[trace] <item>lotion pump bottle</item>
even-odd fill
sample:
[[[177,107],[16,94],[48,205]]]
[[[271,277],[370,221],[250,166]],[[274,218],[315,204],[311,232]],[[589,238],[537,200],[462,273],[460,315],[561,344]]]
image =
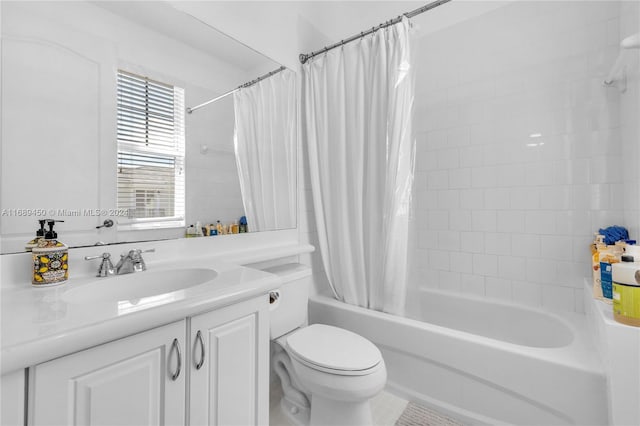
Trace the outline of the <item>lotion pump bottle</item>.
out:
[[[32,281],[32,285],[37,287],[57,285],[65,282],[68,278],[68,247],[57,239],[58,235],[53,229],[55,222],[65,222],[48,219],[47,223],[49,230],[45,232],[44,238],[38,241],[37,246],[32,249],[33,268]]]
[[[32,251],[33,247],[37,247],[38,242],[43,239],[44,239],[45,231],[44,227],[47,220],[46,219],[42,219],[40,220],[39,221],[40,227],[41,228],[36,231],[36,237],[28,242],[25,246],[26,251]]]

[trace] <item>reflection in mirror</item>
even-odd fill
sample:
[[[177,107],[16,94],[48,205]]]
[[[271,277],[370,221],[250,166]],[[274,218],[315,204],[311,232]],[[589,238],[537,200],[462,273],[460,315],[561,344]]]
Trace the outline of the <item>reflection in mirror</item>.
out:
[[[0,2],[2,25],[2,128],[0,194],[0,253],[23,251],[25,243],[34,238],[40,218],[65,220],[56,226],[61,241],[76,246],[184,237],[189,225],[234,224],[246,216],[249,231],[282,229],[296,227],[295,190],[296,151],[295,74],[286,69],[188,114],[184,110],[206,102],[279,68],[278,64],[164,2],[155,1],[48,1],[38,2],[6,1]],[[97,228],[112,219],[114,225]]]

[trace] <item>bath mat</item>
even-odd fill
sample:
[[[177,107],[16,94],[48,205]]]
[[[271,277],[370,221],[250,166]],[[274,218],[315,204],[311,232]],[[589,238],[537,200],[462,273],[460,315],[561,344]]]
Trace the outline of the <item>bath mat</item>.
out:
[[[407,406],[398,420],[396,421],[395,426],[463,426],[461,423],[426,407],[410,402]]]

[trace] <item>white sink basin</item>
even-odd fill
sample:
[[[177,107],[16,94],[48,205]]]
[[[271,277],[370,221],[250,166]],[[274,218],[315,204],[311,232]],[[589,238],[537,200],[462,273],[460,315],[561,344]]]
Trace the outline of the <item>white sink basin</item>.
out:
[[[71,303],[81,303],[97,301],[110,301],[133,300],[160,295],[196,286],[212,280],[217,276],[216,270],[201,268],[191,268],[187,269],[181,269],[157,271],[145,271],[116,276],[102,278],[70,289],[62,296],[65,301]]]

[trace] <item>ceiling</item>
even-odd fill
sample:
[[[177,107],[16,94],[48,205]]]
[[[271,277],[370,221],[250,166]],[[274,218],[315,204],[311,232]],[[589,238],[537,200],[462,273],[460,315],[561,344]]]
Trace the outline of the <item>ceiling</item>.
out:
[[[262,55],[207,25],[190,15],[180,12],[164,1],[143,1],[135,0],[121,1],[97,0],[92,3],[126,19],[139,23],[154,31],[160,32],[202,51],[214,56],[243,71],[253,71],[259,69],[269,69],[277,65]],[[429,3],[433,0],[416,1],[412,0],[302,0],[284,1],[264,0],[259,2],[253,1],[234,1],[232,6],[241,6],[250,21],[260,20],[260,16],[250,16],[258,10],[265,9],[255,7],[256,3],[267,4],[269,9],[287,19],[297,15],[315,28],[323,37],[326,43],[334,43]],[[450,2],[416,16],[411,20],[417,25],[419,37],[432,33],[499,8],[518,0],[451,0]],[[210,0],[202,0],[216,3],[217,8],[224,7],[226,1]]]
[[[137,0],[121,1],[98,0],[90,2],[119,16],[184,43],[209,55],[216,57],[222,61],[245,72],[257,69],[265,68],[265,62],[269,63],[267,68],[274,68],[278,66],[275,62],[193,17],[175,9],[170,5],[161,1],[141,1]]]
[[[423,6],[432,1],[373,1],[369,0],[357,1],[328,1],[305,1],[289,2],[290,6],[298,8],[298,13],[311,23],[330,40],[338,41],[368,29],[390,19]],[[416,16],[411,20],[418,25],[420,36],[432,33],[488,12],[518,0],[489,1],[485,0],[453,0],[447,3]]]

